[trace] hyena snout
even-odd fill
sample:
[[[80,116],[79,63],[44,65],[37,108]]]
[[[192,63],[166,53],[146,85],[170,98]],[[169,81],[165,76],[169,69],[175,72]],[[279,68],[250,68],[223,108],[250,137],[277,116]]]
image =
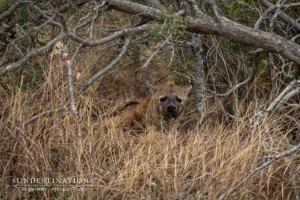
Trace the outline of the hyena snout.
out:
[[[176,106],[172,104],[171,104],[167,106],[167,112],[172,115],[172,114],[176,114]]]
[[[164,116],[168,118],[175,118],[179,116],[180,114],[180,110],[179,112],[178,106],[177,106],[173,103],[169,103],[171,104],[166,105],[164,112]]]

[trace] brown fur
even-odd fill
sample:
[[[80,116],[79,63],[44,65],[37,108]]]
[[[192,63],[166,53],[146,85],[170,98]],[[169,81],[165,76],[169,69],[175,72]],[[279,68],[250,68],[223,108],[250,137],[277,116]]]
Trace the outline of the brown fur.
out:
[[[165,128],[169,130],[172,129],[177,129],[179,125],[179,122],[185,110],[185,104],[187,100],[187,96],[191,89],[192,86],[182,87],[175,85],[174,81],[168,81],[167,83],[159,85],[151,89],[151,93],[146,98],[139,102],[137,106],[131,109],[124,112],[121,116],[121,126],[125,128],[134,129],[143,129],[147,126],[153,126],[160,129]]]

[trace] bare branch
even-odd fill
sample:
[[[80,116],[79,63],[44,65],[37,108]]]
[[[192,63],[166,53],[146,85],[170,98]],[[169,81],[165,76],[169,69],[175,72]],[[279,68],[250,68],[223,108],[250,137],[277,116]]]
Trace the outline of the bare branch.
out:
[[[84,86],[74,97],[75,98],[76,98],[82,94],[84,92],[92,85],[94,84],[97,79],[106,73],[111,69],[117,64],[118,64],[123,56],[126,52],[129,46],[130,39],[128,37],[125,41],[125,43],[119,55],[110,63],[105,67],[102,69],[98,70],[87,82]],[[44,116],[52,113],[57,112],[65,111],[68,106],[70,105],[71,101],[68,101],[65,106],[60,107],[55,109],[51,109],[38,114],[33,116],[29,119],[27,120],[23,123],[25,126]]]
[[[152,7],[159,9],[163,9],[165,7],[158,1],[160,0],[148,0],[148,1]]]
[[[257,111],[253,117],[253,119],[256,118],[256,120],[254,120],[256,124],[260,124],[269,116],[271,112],[273,112],[277,109],[278,109],[292,98],[295,96],[300,94],[300,81],[293,80],[282,92],[281,92],[275,100],[271,103],[267,109],[258,112]],[[292,88],[297,87],[294,89]]]
[[[7,10],[3,13],[0,15],[0,22],[4,20],[5,19],[10,15],[18,8],[19,8],[22,3],[25,3],[22,1],[18,0],[14,2],[15,3],[11,5],[8,10]]]
[[[220,14],[218,6],[215,0],[212,0],[211,2],[213,10],[215,16],[219,19],[223,18],[224,17]]]
[[[48,44],[40,48],[29,53],[21,59],[18,61],[14,63],[8,65],[2,69],[0,71],[0,76],[10,71],[18,68],[25,63],[31,58],[35,56],[39,55],[45,51],[46,51],[52,47],[55,43],[61,40],[65,37],[66,37],[66,34],[61,34],[54,39],[49,42],[48,43]]]
[[[25,37],[34,33],[35,33],[43,28],[52,22],[52,20],[57,16],[52,16],[52,17],[40,25],[32,28],[28,30],[26,30],[28,31],[19,37],[14,39],[10,42],[11,43],[7,45],[6,49],[12,45],[16,46],[15,45],[15,43],[21,39]],[[0,67],[3,63],[3,62],[2,60],[0,63]],[[5,52],[4,55],[3,57],[5,57]]]
[[[289,41],[278,35],[254,29],[232,21],[224,17],[220,20],[216,20],[209,16],[205,14],[197,18],[187,17],[187,30],[191,32],[198,33],[210,34],[223,36],[233,41],[248,45],[266,49],[272,52],[280,53],[282,55],[300,65],[300,51],[299,53],[300,46],[293,42]],[[153,8],[142,5],[128,1],[114,0],[107,0],[108,4],[114,9],[128,13],[140,15],[152,19],[159,21],[162,21],[168,17],[162,13],[158,10]]]
[[[33,116],[29,119],[24,122],[23,125],[26,126],[32,123],[38,119],[49,114],[54,113],[61,112],[66,110],[66,109],[65,105],[64,107],[61,107],[48,110],[40,113]]]
[[[245,85],[255,77],[257,70],[257,66],[254,61],[253,68],[251,74],[247,79],[240,83],[236,85],[231,89],[225,93],[223,94],[216,94],[215,92],[215,95],[222,97],[224,97],[229,95],[241,87]]]
[[[291,4],[284,5],[284,8],[296,7],[300,7],[300,3],[289,3]]]
[[[73,91],[72,74],[72,68],[74,64],[75,60],[82,45],[79,45],[73,55],[71,59],[66,66],[68,70],[68,87],[70,98],[70,103],[71,111],[72,111],[76,127],[77,135],[77,152],[75,158],[75,168],[80,174],[81,158],[82,140],[82,136],[80,124],[79,119],[77,112],[77,108],[76,108],[74,95]]]
[[[102,69],[101,69],[92,76],[82,88],[74,97],[75,98],[76,98],[86,91],[91,85],[93,85],[96,80],[100,77],[106,73],[116,65],[121,59],[126,52],[129,46],[130,39],[128,38],[127,38],[123,47],[120,53],[116,58],[115,60],[114,60],[105,67]],[[70,105],[71,101],[68,101],[65,106],[64,106],[57,108],[48,110],[33,116],[31,118],[27,120],[23,123],[24,125],[25,126],[33,122],[41,117],[42,117],[55,112],[65,111],[68,106]]]
[[[291,82],[280,94],[270,105],[266,110],[268,112],[274,111],[276,109],[285,102],[292,98],[293,96],[299,92],[300,88],[300,87],[298,87],[294,90],[291,89],[296,86],[298,84],[300,84],[300,82],[295,80]]]
[[[32,2],[31,3],[32,7],[42,14],[46,19],[50,20],[51,24],[55,25],[56,26],[60,26],[58,27],[62,28],[61,24],[57,23],[59,22],[54,21],[54,18],[55,16],[56,18],[56,14],[53,15],[54,17],[52,17],[48,16],[46,12],[45,11],[41,9],[36,5]]]
[[[187,0],[187,2],[191,4],[193,8],[197,15],[198,16],[203,15],[203,13],[199,7],[196,1],[194,0]]]
[[[146,31],[151,29],[152,25],[148,24],[137,27],[125,29],[116,32],[108,36],[98,40],[85,40],[73,33],[67,33],[69,32],[67,28],[65,23],[63,23],[63,26],[66,33],[58,36],[47,44],[39,49],[33,51],[28,54],[18,61],[7,66],[0,70],[0,76],[6,73],[19,67],[23,64],[27,62],[31,57],[36,56],[42,53],[52,47],[57,41],[61,40],[67,36],[67,35],[72,39],[84,45],[91,46],[95,46],[107,43],[115,39],[125,35],[142,32]]]
[[[93,17],[91,21],[91,24],[88,30],[90,38],[91,37],[92,37],[94,29],[95,22],[97,18],[98,17],[100,12],[100,8],[103,8],[105,6],[106,2],[104,1],[99,5],[98,6],[95,0],[94,2],[95,6],[96,6],[93,10],[97,11],[96,12]]]
[[[113,0],[107,0],[106,2],[114,9],[128,13],[136,15],[136,14],[142,17],[145,17],[154,20],[160,21],[164,21],[164,18],[160,16],[162,16],[162,12],[158,9],[139,4],[129,1]]]
[[[273,16],[270,21],[270,25],[269,25],[272,32],[274,29],[274,25],[275,21],[277,18],[279,14],[279,13],[283,7],[284,5],[287,1],[288,0],[283,0],[281,4],[280,4],[276,10],[275,14]]]
[[[151,54],[147,60],[139,70],[142,69],[143,69],[147,68],[150,63],[152,60],[158,53],[163,47],[164,49],[164,46],[168,43],[171,38],[171,36],[168,37],[163,41],[157,44],[155,48],[155,51]]]
[[[297,82],[297,87],[286,95],[282,100],[280,103],[280,105],[276,108],[278,108],[283,105],[283,104],[287,102],[291,99],[299,94],[300,94],[300,85],[299,87],[300,82]]]
[[[109,42],[122,36],[131,34],[144,32],[149,30],[151,29],[153,25],[149,24],[146,24],[141,26],[132,28],[128,28],[118,31],[117,31],[110,35],[105,37],[98,40],[86,40],[80,37],[74,33],[73,32],[69,32],[68,35],[70,38],[71,39],[80,43],[86,46],[95,46],[104,44]]]
[[[284,21],[284,22],[288,24],[295,30],[299,32],[300,32],[300,24],[295,20],[291,18],[286,14],[284,12],[280,11],[278,15],[280,19]],[[269,8],[273,6],[275,5],[273,4],[267,0],[260,0],[265,7]]]
[[[130,38],[127,38],[125,41],[125,43],[121,51],[117,57],[110,63],[105,67],[101,69],[100,69],[89,79],[85,85],[76,96],[77,97],[87,90],[98,78],[102,76],[108,72],[110,70],[117,64],[119,63],[121,59],[125,54],[128,49],[130,41]]]
[[[260,26],[263,21],[272,11],[276,9],[276,5],[269,7],[260,17],[256,22],[254,26],[255,27],[253,28],[258,30]]]
[[[255,175],[258,172],[266,168],[276,161],[280,159],[282,159],[288,156],[290,156],[300,150],[300,143],[295,146],[292,147],[285,151],[274,156],[273,159],[270,160],[258,166],[252,170],[237,184],[221,195],[221,196],[217,199],[222,200],[229,196],[238,189],[250,180],[254,174]]]
[[[293,42],[297,41],[295,40],[299,38],[300,38],[300,34],[299,34],[295,36],[290,40]]]

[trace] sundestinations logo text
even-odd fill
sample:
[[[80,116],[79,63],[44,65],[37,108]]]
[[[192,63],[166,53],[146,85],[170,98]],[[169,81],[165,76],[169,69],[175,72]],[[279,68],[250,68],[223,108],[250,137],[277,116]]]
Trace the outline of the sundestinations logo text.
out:
[[[89,178],[47,178],[43,177],[45,178],[13,178],[11,179],[11,183],[14,185],[28,185],[32,184],[37,185],[35,184],[46,185],[66,185],[70,184],[71,185],[78,185],[91,184],[94,182],[93,179]]]

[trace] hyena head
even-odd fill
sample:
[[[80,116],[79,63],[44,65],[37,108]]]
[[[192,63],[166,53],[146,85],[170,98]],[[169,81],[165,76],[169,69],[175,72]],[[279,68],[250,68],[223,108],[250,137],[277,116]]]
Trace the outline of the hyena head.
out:
[[[169,81],[165,84],[159,85],[152,89],[153,95],[152,94],[152,99],[155,108],[158,113],[158,115],[163,117],[162,118],[165,120],[177,119],[181,116],[185,109],[185,102],[186,104],[188,94],[191,90],[192,86],[188,86],[182,87],[178,86],[173,82],[175,81]]]

